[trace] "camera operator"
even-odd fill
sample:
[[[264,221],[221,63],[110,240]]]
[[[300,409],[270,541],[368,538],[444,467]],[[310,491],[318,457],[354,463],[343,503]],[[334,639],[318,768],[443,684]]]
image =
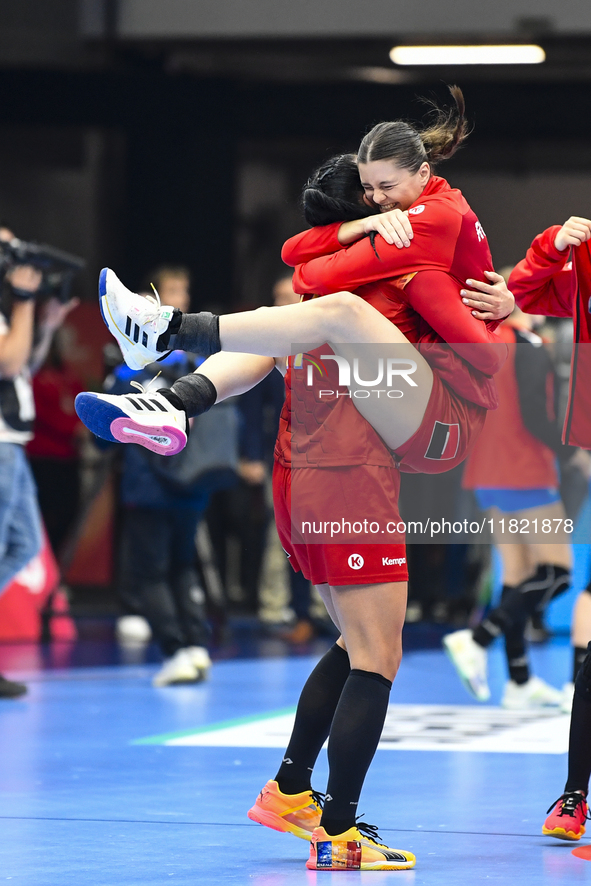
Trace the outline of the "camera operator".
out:
[[[17,573],[40,551],[42,543],[42,526],[35,485],[25,453],[25,444],[31,439],[34,414],[34,404],[30,378],[32,361],[38,367],[43,360],[49,346],[53,333],[76,302],[60,305],[56,303],[46,307],[40,324],[38,344],[34,346],[35,316],[35,296],[42,282],[42,272],[34,267],[25,264],[15,266],[5,275],[4,284],[12,297],[12,310],[6,313],[0,308],[0,595]],[[27,692],[25,685],[9,681],[0,675],[0,698],[15,698]],[[0,241],[8,242],[14,237],[11,231],[0,227]]]

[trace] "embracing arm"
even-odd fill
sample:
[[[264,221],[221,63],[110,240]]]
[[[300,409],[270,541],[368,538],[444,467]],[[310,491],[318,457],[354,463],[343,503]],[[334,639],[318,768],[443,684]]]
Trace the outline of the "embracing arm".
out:
[[[572,295],[572,270],[565,269],[569,256],[569,248],[571,244],[567,242],[563,249],[557,249],[556,242],[562,247],[564,238],[560,236],[571,220],[563,226],[556,225],[549,228],[535,238],[524,259],[516,265],[509,279],[508,283],[519,307],[526,313],[536,313],[548,316],[571,317],[573,312]],[[591,222],[586,223],[591,226]]]
[[[293,284],[295,291],[306,294],[311,293],[322,295],[345,290],[354,290],[364,284],[402,275],[427,268],[434,270],[449,271],[452,261],[461,223],[461,216],[451,213],[432,214],[426,223],[422,215],[413,221],[414,236],[408,248],[401,248],[387,242],[380,235],[376,240],[377,255],[368,237],[364,237],[335,253],[310,260],[296,267]]]
[[[487,324],[475,318],[457,296],[456,284],[449,276],[436,272],[425,271],[417,275],[408,285],[406,289],[410,304],[436,332],[463,359],[482,372],[491,375],[498,371],[506,359],[507,349]]]
[[[281,257],[284,263],[292,267],[320,256],[332,254],[343,248],[338,238],[338,232],[342,223],[338,222],[329,225],[314,227],[290,238],[284,243],[281,253]]]
[[[408,213],[396,209],[385,213],[373,215],[349,222],[338,222],[328,225],[309,229],[287,240],[282,249],[282,261],[293,267],[319,257],[335,253],[372,233],[381,235],[388,244],[393,244],[399,249],[409,247],[414,235]]]

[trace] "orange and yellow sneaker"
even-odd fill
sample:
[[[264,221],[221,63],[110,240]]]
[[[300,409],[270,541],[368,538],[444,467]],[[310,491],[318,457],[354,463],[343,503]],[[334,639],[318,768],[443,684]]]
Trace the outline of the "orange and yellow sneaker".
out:
[[[416,859],[412,853],[403,850],[393,849],[380,842],[376,827],[358,821],[355,826],[337,836],[329,836],[323,827],[317,827],[311,837],[310,857],[305,866],[311,870],[405,870],[415,867]]]
[[[256,800],[255,804],[247,813],[250,819],[275,830],[290,833],[302,839],[310,841],[313,832],[319,825],[322,812],[322,795],[317,792],[309,790],[296,794],[284,794],[279,788],[277,781],[269,780],[263,788]]]
[[[549,814],[542,828],[543,834],[565,840],[578,841],[585,832],[585,822],[589,817],[589,810],[585,795],[579,792],[565,792],[548,810]]]

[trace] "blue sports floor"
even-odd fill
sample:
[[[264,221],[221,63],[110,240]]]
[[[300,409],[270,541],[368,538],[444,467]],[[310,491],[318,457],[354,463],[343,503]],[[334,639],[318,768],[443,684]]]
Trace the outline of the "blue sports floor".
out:
[[[272,643],[262,657],[217,660],[207,684],[154,690],[149,682],[156,665],[60,666],[59,654],[41,660],[36,652],[0,647],[0,670],[29,682],[30,692],[23,700],[0,702],[0,756],[2,776],[0,818],[0,883],[11,881],[17,886],[142,886],[232,884],[255,886],[291,886],[339,880],[414,884],[531,884],[553,886],[591,881],[591,863],[571,855],[572,845],[541,836],[547,806],[561,794],[567,766],[565,753],[546,753],[546,744],[565,742],[568,718],[554,718],[514,727],[517,742],[539,742],[536,752],[503,751],[508,725],[496,722],[482,727],[495,750],[445,749],[445,742],[464,717],[462,741],[471,742],[471,717],[481,718],[481,708],[472,704],[439,649],[408,651],[393,691],[392,704],[418,708],[393,707],[389,719],[395,731],[406,716],[408,735],[395,737],[388,748],[378,750],[359,807],[391,846],[412,850],[418,857],[416,869],[407,872],[319,873],[306,871],[307,844],[291,836],[272,832],[249,821],[245,815],[265,781],[274,775],[282,753],[278,743],[315,656],[275,657]],[[560,687],[569,677],[570,658],[566,640],[532,650],[536,673]],[[498,704],[504,677],[500,650],[491,653],[493,704]],[[323,752],[313,784],[324,790],[326,760]],[[442,746],[439,750],[404,749],[405,743]],[[432,706],[453,706],[432,714]],[[519,738],[521,726],[531,738]]]

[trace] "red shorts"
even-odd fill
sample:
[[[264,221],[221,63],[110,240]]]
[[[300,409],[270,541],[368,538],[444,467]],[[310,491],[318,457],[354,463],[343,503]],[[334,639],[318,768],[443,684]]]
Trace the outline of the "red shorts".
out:
[[[290,468],[276,462],[273,474],[273,494],[276,524],[280,540],[293,568],[315,584],[327,584],[335,586],[408,581],[404,535],[399,530],[400,519],[397,506],[400,478],[396,467],[366,465],[325,468]]]
[[[461,398],[439,378],[438,372],[434,371],[432,390],[422,423],[413,436],[393,453],[401,472],[433,474],[450,470],[462,462],[467,456],[484,426],[487,410],[483,407]]]

